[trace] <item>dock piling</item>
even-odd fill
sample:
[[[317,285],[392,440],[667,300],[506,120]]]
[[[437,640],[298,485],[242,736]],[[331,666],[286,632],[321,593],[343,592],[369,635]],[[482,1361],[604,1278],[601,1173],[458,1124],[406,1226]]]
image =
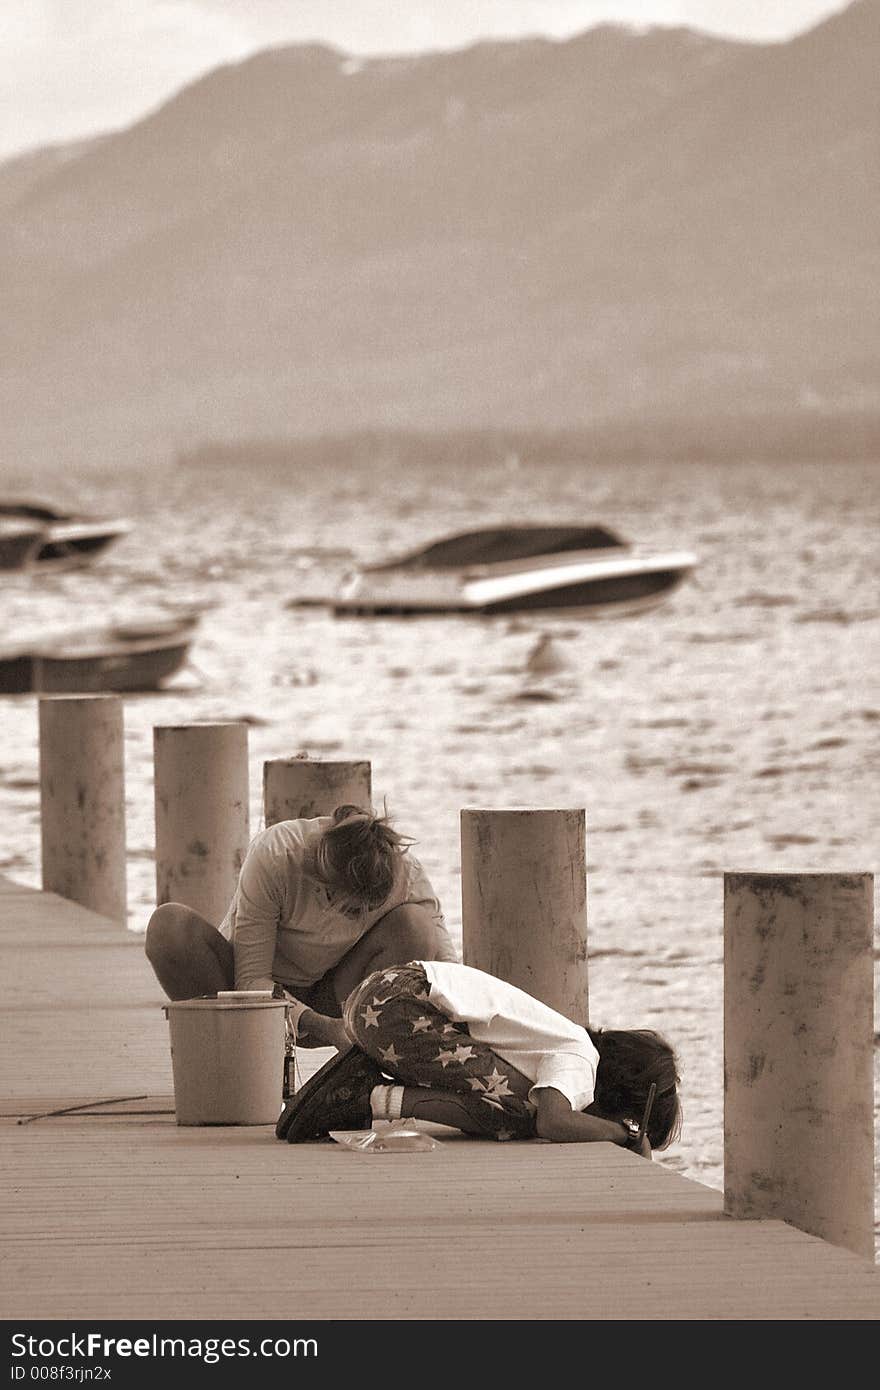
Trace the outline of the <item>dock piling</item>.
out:
[[[809,1233],[872,1259],[874,1250],[873,961],[873,875],[866,873],[724,873],[724,1156],[725,1212],[738,1218],[779,1218]]]
[[[127,908],[123,704],[119,695],[47,696],[39,699],[39,743],[42,871],[42,888],[124,924]]]
[[[156,905],[171,901],[186,904],[216,926],[222,920],[233,894],[249,841],[248,726],[243,722],[208,722],[154,727],[155,818],[156,839]]]
[[[369,809],[371,805],[371,763],[367,761],[344,761],[293,757],[266,760],[263,767],[263,798],[265,823],[267,827],[288,819],[312,818],[331,814],[339,805],[350,804]]]
[[[498,976],[524,990],[571,1019],[586,1026],[589,1016],[587,945],[587,907],[584,809],[492,809],[466,808],[461,811],[462,933],[464,963]]]

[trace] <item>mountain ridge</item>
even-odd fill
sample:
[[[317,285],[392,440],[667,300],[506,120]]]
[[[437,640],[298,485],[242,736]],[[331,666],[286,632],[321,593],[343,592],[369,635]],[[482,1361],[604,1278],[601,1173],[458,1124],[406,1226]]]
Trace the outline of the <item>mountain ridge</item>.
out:
[[[0,267],[3,311],[17,351],[0,370],[0,440],[12,458],[166,455],[212,439],[406,429],[627,430],[640,439],[650,421],[714,422],[784,415],[808,434],[818,414],[849,420],[859,440],[880,402],[877,376],[878,192],[868,173],[880,164],[880,107],[873,75],[880,34],[877,0],[861,1],[786,44],[746,45],[682,30],[597,27],[560,44],[534,38],[402,59],[355,60],[323,44],[270,50],[202,77],[129,129],[80,143],[78,155],[42,153],[43,173],[19,159],[0,166]]]

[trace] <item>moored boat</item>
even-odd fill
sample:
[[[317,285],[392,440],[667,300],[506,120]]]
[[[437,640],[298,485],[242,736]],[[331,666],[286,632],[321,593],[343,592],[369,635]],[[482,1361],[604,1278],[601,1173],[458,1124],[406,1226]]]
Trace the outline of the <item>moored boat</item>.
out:
[[[104,628],[70,630],[0,648],[0,694],[47,693],[113,693],[156,690],[185,664],[191,645],[196,618],[183,618],[176,620],[110,625]]]
[[[454,534],[391,560],[364,566],[346,577],[327,602],[337,615],[404,615],[458,613],[489,614],[533,610],[582,611],[591,615],[640,612],[662,601],[698,563],[692,552],[652,550],[629,544],[604,526],[522,524],[488,528]]]
[[[126,518],[115,518],[64,511],[42,502],[14,499],[0,500],[0,519],[31,526],[39,532],[38,541],[27,561],[29,566],[40,571],[79,567],[90,563],[106,551],[109,546],[131,530],[131,524]]]

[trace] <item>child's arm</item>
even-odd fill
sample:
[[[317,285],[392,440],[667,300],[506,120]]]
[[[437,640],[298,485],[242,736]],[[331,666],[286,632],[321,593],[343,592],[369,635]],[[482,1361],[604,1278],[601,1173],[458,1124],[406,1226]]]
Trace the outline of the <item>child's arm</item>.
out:
[[[341,1019],[323,1015],[302,1004],[288,990],[282,990],[283,997],[287,999],[289,1005],[288,1020],[296,1037],[307,1034],[312,1044],[331,1046],[346,1052],[352,1045]]]
[[[542,1087],[537,1091],[536,1118],[536,1131],[538,1136],[556,1142],[609,1142],[624,1146],[629,1136],[625,1127],[616,1121],[585,1111],[573,1111],[570,1101],[559,1091],[551,1087]],[[645,1138],[639,1151],[645,1157],[651,1158],[650,1144]]]

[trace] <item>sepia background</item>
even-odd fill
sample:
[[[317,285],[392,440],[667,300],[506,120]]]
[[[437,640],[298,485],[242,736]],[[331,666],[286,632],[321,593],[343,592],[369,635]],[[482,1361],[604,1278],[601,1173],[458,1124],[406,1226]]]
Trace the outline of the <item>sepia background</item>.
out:
[[[187,609],[201,614],[189,668],[163,692],[126,698],[130,929],[142,931],[153,902],[152,725],[212,717],[250,722],[253,831],[259,827],[262,759],[299,753],[372,759],[375,794],[410,833],[460,937],[459,810],[464,805],[585,805],[592,1021],[660,1027],[680,1049],[685,1135],[659,1162],[721,1186],[722,873],[726,869],[876,869],[880,700],[877,686],[878,348],[879,0],[842,5],[485,4],[346,5],[127,4],[9,5],[3,21],[17,86],[1,110],[0,217],[0,492],[131,518],[134,529],[92,568],[48,575],[3,575],[4,642],[31,630]],[[296,604],[360,558],[379,558],[461,528],[528,520],[605,523],[632,540],[698,554],[698,569],[663,606],[638,618],[344,619]],[[3,696],[0,746],[0,871],[39,884],[36,707],[32,696]],[[532,669],[539,638],[550,637],[550,669]]]

